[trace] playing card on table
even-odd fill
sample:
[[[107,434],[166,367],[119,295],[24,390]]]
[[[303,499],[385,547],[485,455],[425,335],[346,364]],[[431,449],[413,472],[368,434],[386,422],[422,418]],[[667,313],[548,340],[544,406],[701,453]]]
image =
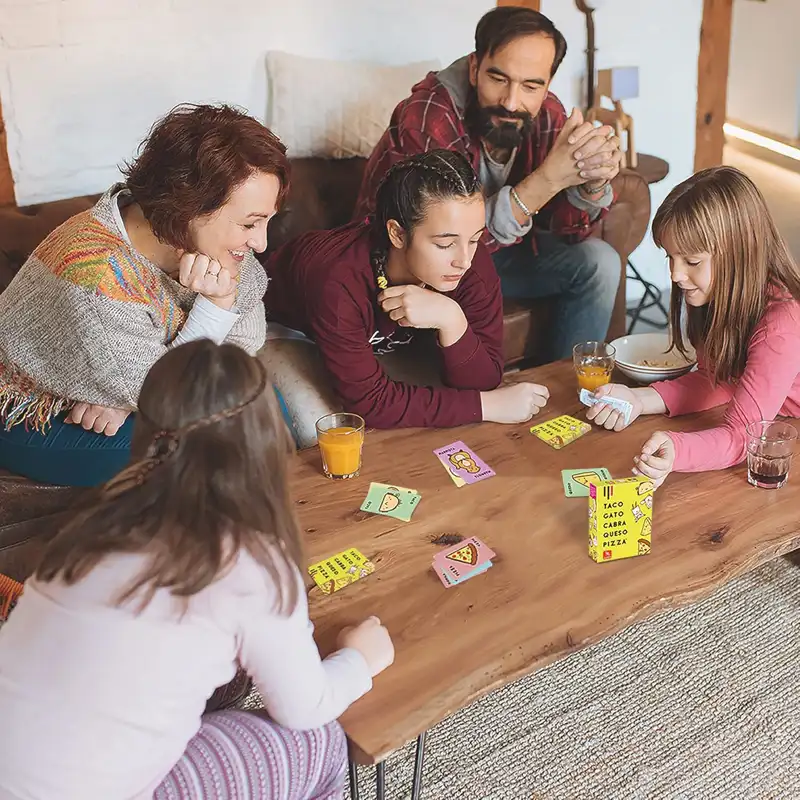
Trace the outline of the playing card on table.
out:
[[[580,402],[590,407],[598,403],[606,404],[623,414],[625,425],[629,424],[633,411],[633,407],[631,403],[625,400],[618,398],[609,396],[605,396],[598,398],[592,393],[585,389],[581,389],[579,395]]]
[[[374,572],[376,566],[355,548],[351,548],[312,565],[307,570],[319,588],[326,594],[331,594],[360,579]]]
[[[370,486],[368,493],[360,508],[364,511],[381,515],[388,516],[404,521],[409,521],[422,496],[415,490],[372,482]]]
[[[562,478],[565,496],[570,497],[589,497],[589,485],[593,483],[596,484],[611,478],[610,472],[604,468],[589,468],[585,469],[578,469],[562,470]]]
[[[548,444],[555,449],[561,449],[592,430],[588,422],[583,422],[568,415],[562,415],[547,422],[539,424],[530,428],[530,432]]]
[[[485,571],[487,563],[491,567],[491,560],[495,555],[494,551],[476,537],[472,537],[454,545],[450,546],[437,553],[433,560],[433,565],[438,574],[443,573],[449,576],[456,583],[479,572]]]
[[[492,562],[490,561],[485,563],[468,574],[460,578],[454,578],[441,564],[433,563],[433,569],[440,580],[446,588],[462,583],[469,579],[485,572],[492,566]]]
[[[479,456],[461,441],[458,441],[433,451],[458,487],[477,482],[493,476],[496,474]]]

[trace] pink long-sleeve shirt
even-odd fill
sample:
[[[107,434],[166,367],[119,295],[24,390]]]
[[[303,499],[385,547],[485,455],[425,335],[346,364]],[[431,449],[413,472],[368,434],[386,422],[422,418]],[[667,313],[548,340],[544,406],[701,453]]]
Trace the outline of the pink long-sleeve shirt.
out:
[[[714,387],[701,355],[697,370],[674,380],[651,384],[663,399],[670,417],[704,411],[727,403],[723,424],[707,430],[687,433],[669,433],[676,450],[674,471],[695,472],[723,469],[739,463],[746,457],[746,427],[750,422],[773,419],[777,416],[800,417],[800,303],[790,299],[775,298],[769,304],[749,343],[746,366],[741,379],[735,383],[721,383]]]
[[[0,631],[0,795],[1,800],[127,800],[148,798],[179,759],[200,725],[205,703],[215,688],[231,680],[239,663],[251,674],[271,717],[284,726],[305,730],[334,721],[349,705],[372,687],[368,666],[359,652],[346,648],[322,660],[314,643],[302,579],[295,569],[285,577],[299,585],[299,603],[288,616],[278,613],[276,588],[267,571],[243,552],[226,576],[191,598],[187,612],[166,590],[160,590],[140,615],[132,605],[115,607],[112,600],[139,570],[141,556],[117,555],[107,558],[76,586],[28,581],[18,604]]]

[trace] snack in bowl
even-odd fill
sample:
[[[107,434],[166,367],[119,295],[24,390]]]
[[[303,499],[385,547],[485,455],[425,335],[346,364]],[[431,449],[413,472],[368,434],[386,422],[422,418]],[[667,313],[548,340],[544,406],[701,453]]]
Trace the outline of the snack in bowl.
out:
[[[682,363],[677,360],[671,359],[664,359],[646,358],[637,362],[637,366],[670,369],[679,369],[683,366],[685,366],[685,362]]]
[[[677,377],[688,372],[694,367],[696,360],[694,351],[690,348],[687,359],[677,350],[670,350],[670,337],[668,333],[647,333],[624,336],[611,342],[617,350],[616,366],[623,374],[639,384],[648,384],[658,381]]]

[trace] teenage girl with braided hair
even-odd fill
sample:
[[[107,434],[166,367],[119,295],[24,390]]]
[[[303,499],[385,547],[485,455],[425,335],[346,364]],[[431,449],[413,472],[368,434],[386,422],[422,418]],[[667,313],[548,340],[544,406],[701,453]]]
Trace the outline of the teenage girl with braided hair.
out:
[[[263,365],[238,346],[201,340],[171,350],[152,367],[142,386],[132,440],[132,465],[96,491],[52,543],[0,635],[0,797],[39,800],[124,800],[151,798],[158,800],[301,800],[342,798],[346,766],[346,740],[335,719],[371,687],[371,679],[394,660],[388,633],[374,617],[339,634],[339,650],[322,661],[314,643],[303,581],[301,538],[286,484],[291,444]],[[251,674],[265,704],[266,712],[223,711],[202,715],[209,694],[232,678],[239,664]]]
[[[503,317],[500,283],[489,254],[480,240],[485,226],[484,202],[478,177],[463,154],[445,150],[432,150],[397,163],[387,173],[377,193],[375,216],[331,231],[308,232],[283,246],[268,259],[266,266],[271,282],[265,300],[269,321],[298,332],[317,343],[326,379],[344,410],[360,414],[372,428],[451,427],[485,420],[503,423],[526,422],[546,404],[547,389],[527,382],[500,388],[504,363],[502,352]],[[389,379],[379,358],[417,338],[419,328],[435,331],[441,386],[421,386]],[[273,367],[276,383],[284,394],[299,435],[308,438],[311,420],[301,419],[300,412],[309,408],[308,400],[286,384],[284,369]],[[280,348],[272,342],[267,357],[276,362],[281,356]],[[297,357],[304,347],[292,341],[292,357]]]

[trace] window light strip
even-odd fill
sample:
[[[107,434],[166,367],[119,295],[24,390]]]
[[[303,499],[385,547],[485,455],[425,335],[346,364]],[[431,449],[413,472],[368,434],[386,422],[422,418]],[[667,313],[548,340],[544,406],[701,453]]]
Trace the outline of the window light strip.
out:
[[[764,148],[776,153],[795,160],[800,161],[800,149],[729,123],[725,123],[723,127],[725,134],[732,137]]]

